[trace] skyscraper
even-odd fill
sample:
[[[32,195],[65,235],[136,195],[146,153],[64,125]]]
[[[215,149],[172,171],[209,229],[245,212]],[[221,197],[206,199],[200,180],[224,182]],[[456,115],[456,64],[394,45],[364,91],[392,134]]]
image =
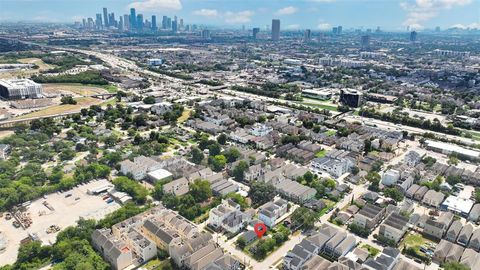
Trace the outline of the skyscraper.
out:
[[[107,8],[103,8],[103,14],[104,22],[104,26],[107,27],[109,26],[109,22]]]
[[[167,16],[163,16],[162,21],[162,29],[167,29]]]
[[[311,31],[310,29],[306,29],[304,33],[304,40],[306,41],[310,41],[311,39]]]
[[[109,24],[109,26],[116,26],[114,27],[118,26],[116,24],[115,15],[113,12],[109,14],[109,20],[108,18]]]
[[[184,23],[183,18],[180,19],[179,28],[182,29],[184,28]]]
[[[361,37],[361,47],[364,49],[368,49],[370,46],[370,37],[369,35],[365,35]]]
[[[126,30],[130,29],[131,24],[130,23],[129,15],[128,14],[124,14],[123,16],[124,30]]]
[[[143,16],[142,14],[138,14],[136,18],[137,18],[136,21],[136,29],[140,31],[144,30],[143,29]]]
[[[280,20],[278,19],[273,19],[272,22],[272,40],[274,41],[278,41],[280,37]]]
[[[97,15],[96,13],[96,18],[95,23],[96,29],[101,29],[102,27],[102,14],[98,13]]]
[[[151,20],[151,27],[152,31],[156,31],[157,29],[157,25],[156,16],[154,15],[152,15]]]
[[[175,20],[173,21],[172,22],[172,31],[174,34],[177,33],[178,28],[177,25],[177,21]]]
[[[342,34],[342,31],[343,27],[342,26],[338,26],[337,29],[337,34],[340,35]]]
[[[210,37],[210,31],[206,29],[204,31],[203,29],[201,34],[203,39],[210,39],[211,35]]]
[[[122,30],[123,32],[124,28],[123,16],[119,16],[119,19],[118,28],[121,32]]]
[[[253,34],[252,37],[253,35],[253,39],[257,39],[257,36],[260,30],[260,28],[256,27],[258,28],[253,28],[252,30]]]
[[[410,41],[412,42],[416,42],[417,37],[417,33],[416,31],[412,31],[410,34]]]
[[[335,35],[339,34],[338,33],[338,27],[333,27],[332,29],[332,33]]]
[[[132,31],[136,30],[136,17],[137,19],[135,8],[131,8],[130,11],[130,28]]]

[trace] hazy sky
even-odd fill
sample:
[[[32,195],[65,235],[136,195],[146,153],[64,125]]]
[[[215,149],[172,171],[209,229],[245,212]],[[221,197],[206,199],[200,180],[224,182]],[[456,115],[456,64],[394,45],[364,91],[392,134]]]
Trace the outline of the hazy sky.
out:
[[[115,12],[116,18],[121,14],[127,14],[130,7],[135,7],[138,13],[143,13],[145,19],[154,14],[160,17],[157,21],[161,22],[162,15],[177,16],[184,19],[185,24],[194,23],[220,26],[239,27],[243,25],[249,28],[255,26],[263,28],[271,23],[272,18],[281,19],[281,29],[327,29],[337,25],[343,25],[344,29],[352,27],[375,28],[379,25],[382,29],[395,30],[404,30],[408,25],[416,29],[440,27],[445,28],[455,26],[480,28],[480,0],[0,0],[0,21],[33,21],[66,22],[80,21],[84,17],[90,17],[95,18],[95,13],[102,13],[102,8],[107,7],[109,12]]]

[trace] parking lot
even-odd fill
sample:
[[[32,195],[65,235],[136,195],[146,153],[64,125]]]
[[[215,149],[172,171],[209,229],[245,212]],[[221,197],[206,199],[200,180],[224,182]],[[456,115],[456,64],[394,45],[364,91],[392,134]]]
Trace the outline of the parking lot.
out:
[[[88,219],[100,219],[119,208],[119,204],[115,202],[107,203],[101,195],[96,196],[87,194],[87,190],[109,183],[107,180],[97,180],[77,187],[66,192],[60,193],[54,193],[33,201],[26,211],[30,216],[32,220],[31,226],[25,230],[22,228],[14,228],[13,223],[14,219],[6,220],[4,217],[0,219],[0,232],[3,232],[7,243],[6,251],[0,255],[0,266],[15,262],[20,244],[21,240],[31,235],[35,235],[45,244],[52,244],[55,240],[58,232],[51,233],[47,233],[47,229],[53,225],[59,226],[61,230],[69,226],[75,225],[77,220],[81,217]],[[52,210],[45,206],[44,202],[51,206]]]

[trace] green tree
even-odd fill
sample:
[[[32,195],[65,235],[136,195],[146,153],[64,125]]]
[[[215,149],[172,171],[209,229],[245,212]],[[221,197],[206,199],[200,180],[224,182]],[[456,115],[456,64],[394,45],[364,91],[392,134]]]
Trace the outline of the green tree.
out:
[[[222,171],[224,168],[227,162],[225,156],[221,155],[215,155],[217,156],[209,157],[209,164],[210,164],[213,171],[218,172]]]
[[[190,184],[189,189],[189,194],[193,197],[196,202],[201,202],[205,201],[211,197],[212,196],[212,192],[209,181],[203,180],[198,179],[193,182],[195,183]]]
[[[243,181],[244,179],[244,175],[245,171],[249,168],[249,164],[246,161],[242,160],[235,166],[235,167],[233,171],[233,177],[238,181]]]
[[[148,194],[148,190],[143,186],[136,181],[124,176],[121,176],[116,178],[112,181],[115,186],[117,190],[125,192],[131,196],[138,203],[145,203]]]
[[[227,136],[223,133],[221,134],[217,137],[217,142],[221,145],[225,145],[227,140]]]
[[[314,228],[315,223],[318,219],[318,215],[313,211],[307,208],[303,207],[298,207],[292,214],[291,218],[293,227],[301,228],[301,229],[305,230],[309,230],[313,228]]]
[[[231,163],[236,161],[241,155],[240,151],[236,148],[232,147],[226,151],[224,151],[223,155],[226,157],[228,162]]]
[[[444,270],[469,270],[470,268],[465,265],[458,262],[448,262],[443,265]]]
[[[220,154],[221,150],[221,147],[219,143],[215,142],[214,143],[209,145],[208,147],[209,151],[209,155],[211,156],[215,156]]]
[[[389,197],[398,202],[400,202],[402,201],[404,197],[403,192],[401,192],[398,188],[394,187],[390,188],[386,188],[384,191],[385,196]]]
[[[253,206],[257,207],[267,202],[272,201],[276,194],[275,189],[272,185],[265,183],[257,181],[254,181],[251,185],[250,187],[249,196],[251,198]]]
[[[237,247],[243,250],[244,249],[246,245],[246,241],[244,237],[241,236],[237,238],[236,243]]]
[[[196,164],[201,164],[204,158],[204,156],[203,152],[199,149],[195,147],[193,147],[190,153],[191,155],[192,162],[194,162]]]

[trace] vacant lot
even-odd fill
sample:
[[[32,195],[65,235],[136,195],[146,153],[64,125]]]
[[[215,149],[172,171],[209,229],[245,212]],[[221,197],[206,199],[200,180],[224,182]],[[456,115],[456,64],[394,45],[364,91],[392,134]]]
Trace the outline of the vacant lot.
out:
[[[50,95],[71,95],[88,96],[96,94],[108,93],[104,88],[92,86],[86,86],[78,84],[43,84],[43,90],[45,94]]]
[[[47,195],[45,199],[38,199],[32,202],[27,211],[30,215],[33,222],[31,226],[25,230],[21,228],[16,228],[12,225],[13,219],[8,221],[3,218],[0,219],[0,231],[4,232],[7,240],[7,249],[0,257],[0,266],[15,262],[20,244],[20,241],[29,235],[37,235],[40,240],[45,244],[50,244],[55,242],[57,233],[47,234],[46,229],[52,225],[56,225],[63,229],[69,226],[75,225],[77,220],[81,217],[88,219],[94,219],[98,220],[121,207],[115,202],[108,204],[103,200],[102,196],[87,195],[87,189],[97,187],[109,182],[106,180],[98,180],[85,184],[67,192]],[[43,203],[46,202],[53,207],[53,211],[48,209]],[[65,197],[67,194],[71,194],[71,196]]]
[[[14,119],[22,119],[34,117],[40,117],[47,116],[56,115],[64,113],[71,113],[80,112],[81,109],[90,107],[92,105],[100,104],[103,100],[87,97],[83,97],[81,98],[76,98],[77,104],[75,105],[67,104],[69,105],[57,105],[53,106],[20,116]]]
[[[34,64],[38,66],[40,68],[36,69],[20,70],[16,70],[8,72],[4,72],[0,73],[0,79],[12,79],[20,77],[30,76],[49,69],[53,67],[52,66],[44,63],[41,59],[37,58],[25,58],[23,59],[19,59],[17,62],[25,64]]]

